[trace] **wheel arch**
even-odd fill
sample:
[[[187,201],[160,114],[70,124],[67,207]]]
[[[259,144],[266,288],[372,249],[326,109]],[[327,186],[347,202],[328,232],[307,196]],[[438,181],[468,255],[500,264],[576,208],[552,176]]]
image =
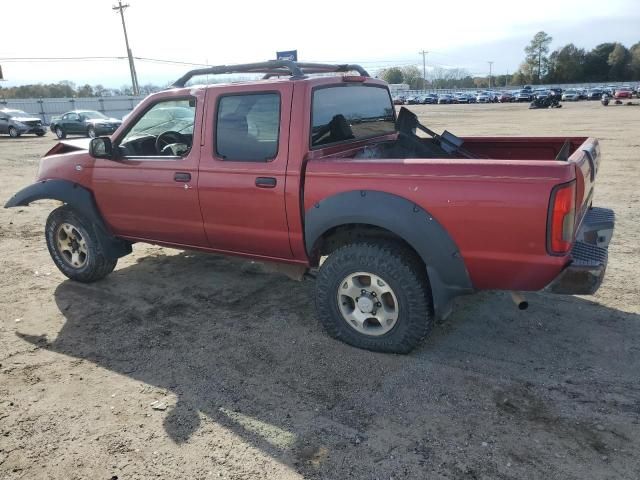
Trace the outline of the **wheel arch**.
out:
[[[118,258],[131,253],[131,244],[112,235],[102,217],[97,206],[92,192],[79,184],[67,180],[57,179],[50,179],[41,181],[24,188],[12,196],[3,207],[10,208],[20,206],[26,206],[35,201],[44,199],[57,200],[69,205],[91,221],[106,255],[114,258]]]
[[[427,211],[404,197],[384,192],[368,190],[359,190],[340,193],[324,199],[313,206],[305,212],[305,246],[309,257],[313,263],[317,262],[327,243],[338,234],[344,234],[345,230],[353,229],[356,236],[380,235],[393,237],[401,240],[413,250],[422,260],[426,268],[433,296],[434,311],[438,317],[443,318],[451,312],[451,300],[457,296],[472,292],[473,288],[464,261],[456,244],[443,226]]]

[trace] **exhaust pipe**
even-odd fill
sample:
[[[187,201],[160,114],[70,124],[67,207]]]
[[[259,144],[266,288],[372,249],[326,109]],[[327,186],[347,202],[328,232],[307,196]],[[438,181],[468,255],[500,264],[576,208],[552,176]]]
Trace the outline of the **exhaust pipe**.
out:
[[[523,295],[518,292],[511,291],[510,294],[513,301],[519,310],[526,310],[528,307],[528,303]]]

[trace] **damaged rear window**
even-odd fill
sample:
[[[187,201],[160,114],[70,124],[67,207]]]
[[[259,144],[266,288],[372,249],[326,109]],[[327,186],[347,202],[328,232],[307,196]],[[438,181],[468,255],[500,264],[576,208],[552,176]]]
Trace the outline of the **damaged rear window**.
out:
[[[395,124],[394,109],[387,89],[383,87],[359,85],[340,85],[324,88],[318,88],[313,92],[312,111],[311,148],[316,148],[326,145],[363,139],[395,132]]]

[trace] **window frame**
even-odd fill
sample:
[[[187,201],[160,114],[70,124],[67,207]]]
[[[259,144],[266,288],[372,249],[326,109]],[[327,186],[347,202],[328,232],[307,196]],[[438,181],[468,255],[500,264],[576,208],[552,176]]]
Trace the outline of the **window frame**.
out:
[[[396,111],[390,91],[386,85],[354,83],[336,83],[334,84],[322,85],[312,88],[311,93],[311,101],[309,123],[309,151],[316,150],[337,145],[346,145],[369,139],[391,134],[396,133],[395,127],[397,119]],[[319,90],[330,88],[355,88],[355,87],[378,88],[386,91],[392,108],[392,114],[393,118],[394,130],[389,132],[346,140],[345,140],[313,146],[313,126],[314,100],[315,92]]]
[[[143,116],[160,103],[172,102],[184,100],[193,100],[195,104],[194,107],[194,117],[192,137],[192,145],[188,152],[183,156],[165,155],[156,154],[156,156],[124,155],[120,158],[142,161],[149,159],[152,161],[171,160],[182,160],[190,155],[194,147],[193,143],[196,131],[198,101],[196,96],[190,95],[183,95],[174,97],[163,97],[156,102],[151,103],[142,110],[139,114],[127,121],[127,127],[113,143],[115,149],[118,153],[122,141]]]
[[[271,163],[277,158],[280,152],[280,138],[282,122],[282,93],[278,90],[257,90],[259,91],[238,92],[222,94],[217,97],[214,111],[213,146],[212,153],[215,160],[226,162],[250,163],[254,164],[259,163]],[[277,95],[278,101],[278,128],[276,138],[276,149],[273,156],[260,160],[248,160],[225,158],[218,152],[218,118],[220,111],[220,106],[221,102],[224,98],[231,97],[257,95],[268,95],[273,94]]]

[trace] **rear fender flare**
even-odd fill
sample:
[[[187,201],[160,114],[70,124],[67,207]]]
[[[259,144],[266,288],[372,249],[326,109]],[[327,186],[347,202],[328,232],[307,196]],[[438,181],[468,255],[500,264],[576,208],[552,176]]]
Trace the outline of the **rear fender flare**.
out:
[[[76,183],[59,179],[44,180],[24,188],[11,197],[3,207],[8,208],[22,206],[28,206],[31,202],[44,199],[57,200],[69,205],[90,220],[100,240],[102,248],[106,255],[112,258],[118,258],[131,253],[131,244],[112,235],[102,218],[91,191]]]
[[[324,199],[305,211],[305,246],[309,257],[313,256],[318,242],[325,233],[331,229],[342,225],[353,224],[370,225],[386,229],[406,241],[420,256],[426,265],[432,292],[435,314],[442,319],[451,312],[451,301],[454,297],[473,292],[473,287],[463,259],[456,244],[446,230],[430,213],[406,198],[385,192],[366,190],[360,190],[340,193]]]

